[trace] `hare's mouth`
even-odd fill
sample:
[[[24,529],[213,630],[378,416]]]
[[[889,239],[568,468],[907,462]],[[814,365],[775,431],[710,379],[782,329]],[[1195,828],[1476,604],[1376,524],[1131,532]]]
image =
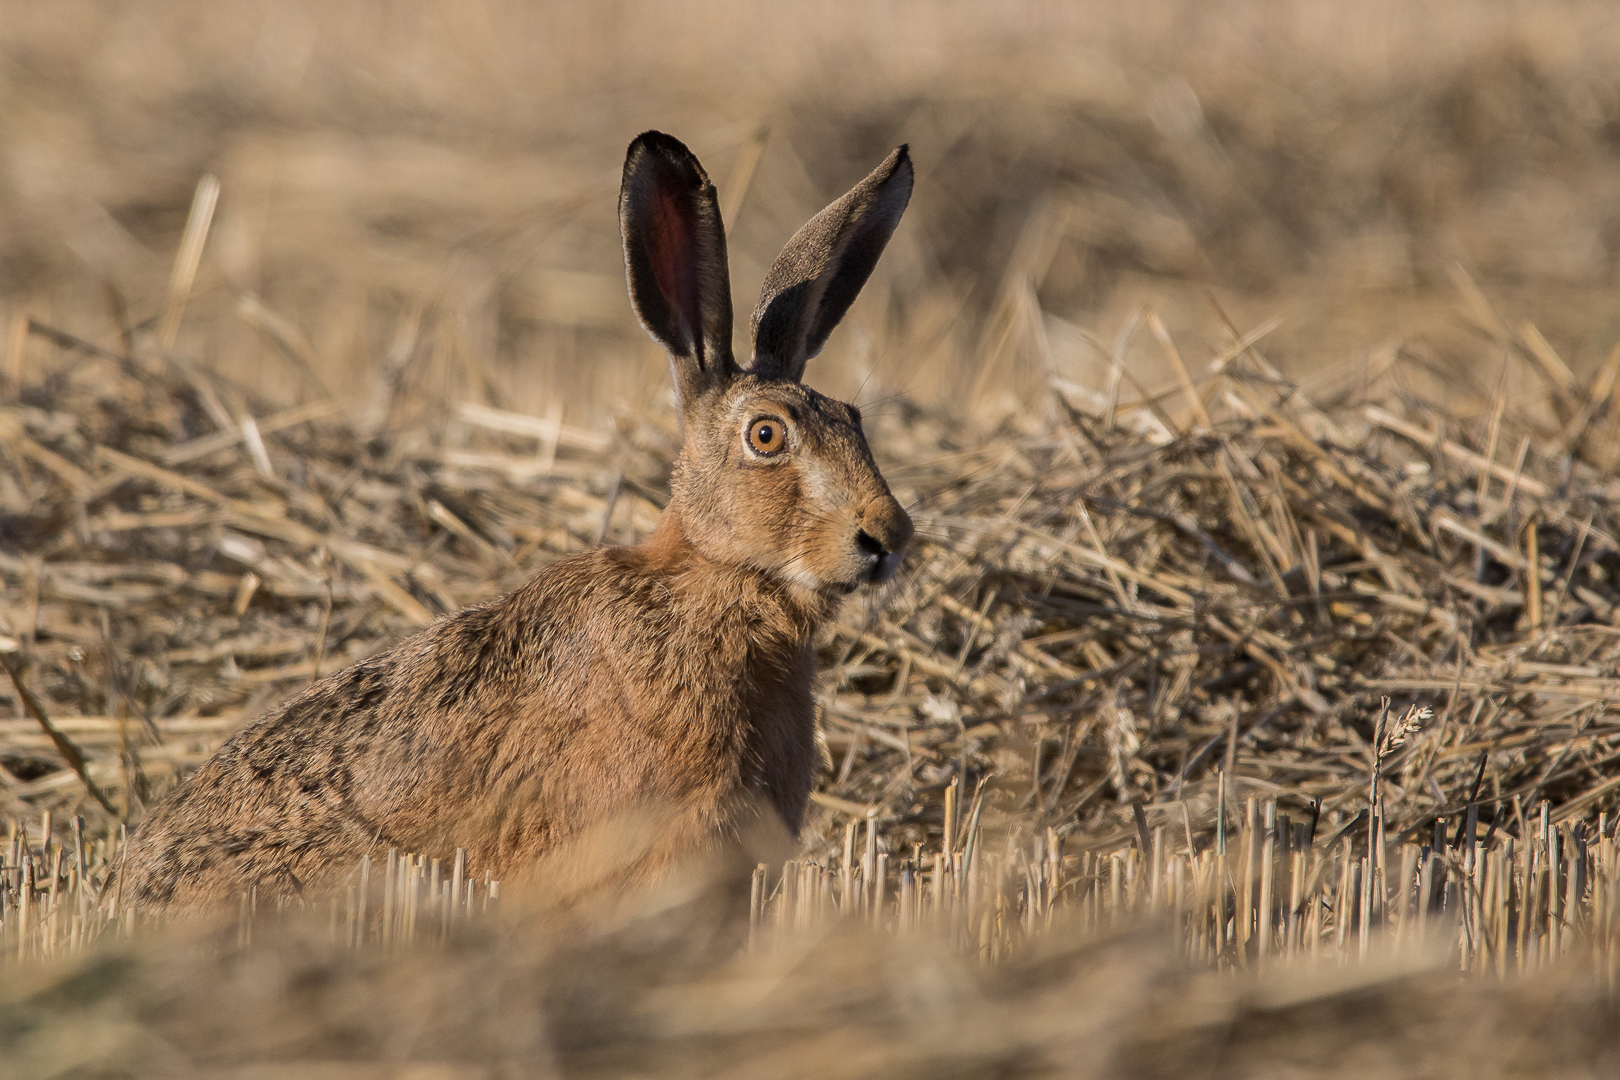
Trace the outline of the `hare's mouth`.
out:
[[[856,532],[855,544],[865,565],[860,582],[864,584],[881,584],[893,577],[903,556],[903,550],[892,550],[863,529]]]
[[[864,565],[858,576],[854,580],[840,583],[839,587],[844,594],[851,594],[863,586],[883,584],[894,577],[904,553],[881,550],[874,551],[862,544],[862,557]]]
[[[868,575],[867,580],[869,584],[880,584],[888,581],[895,576],[903,557],[904,551],[886,551],[877,557]]]

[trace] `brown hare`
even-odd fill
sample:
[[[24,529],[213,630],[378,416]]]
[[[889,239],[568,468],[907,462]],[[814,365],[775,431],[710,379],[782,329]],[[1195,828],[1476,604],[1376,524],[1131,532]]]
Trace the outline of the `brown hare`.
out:
[[[636,872],[643,875],[676,858],[738,842],[764,824],[787,836],[799,830],[811,788],[814,752],[812,637],[846,593],[893,575],[914,530],[873,462],[856,409],[801,385],[801,375],[865,283],[908,203],[914,173],[904,146],[794,235],[769,270],[752,320],[753,356],[746,368],[735,363],[726,243],[713,185],[692,152],[671,136],[647,131],[629,146],[618,203],[630,296],[643,326],[670,354],[683,425],[668,505],[651,537],[637,547],[597,549],[560,560],[509,595],[445,617],[382,654],[323,679],[236,735],[150,813],[134,834],[116,890],[126,907],[204,908],[243,896],[303,895],[342,883],[366,853],[396,848],[443,857],[464,847],[471,874],[517,880],[593,826],[654,810],[659,838]]]

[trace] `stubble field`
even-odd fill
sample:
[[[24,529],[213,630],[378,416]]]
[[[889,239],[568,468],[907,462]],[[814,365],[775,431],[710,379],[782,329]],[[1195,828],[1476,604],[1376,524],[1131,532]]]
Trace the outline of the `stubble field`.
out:
[[[0,16],[0,633],[0,792],[14,821],[0,874],[0,1028],[15,1075],[1596,1076],[1613,1067],[1616,1014],[1620,667],[1620,261],[1620,30],[1602,5],[1173,3],[1122,14],[1103,4],[693,6],[422,3],[394,5],[4,4]],[[649,126],[679,134],[719,181],[740,312],[787,235],[903,141],[918,164],[916,196],[881,266],[807,381],[863,406],[875,455],[920,533],[898,584],[851,600],[820,646],[823,768],[799,858],[759,872],[746,926],[678,888],[559,932],[537,905],[459,877],[446,853],[378,853],[346,895],[203,928],[134,927],[98,889],[141,813],[233,730],[315,679],[583,548],[644,538],[663,506],[676,434],[666,363],[629,311],[613,214],[624,144]]]

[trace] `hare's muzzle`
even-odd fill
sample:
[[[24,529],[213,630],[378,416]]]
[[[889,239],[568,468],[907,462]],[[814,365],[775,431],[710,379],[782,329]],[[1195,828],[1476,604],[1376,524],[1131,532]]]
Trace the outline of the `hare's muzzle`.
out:
[[[910,518],[896,500],[889,494],[865,504],[858,516],[859,526],[855,538],[856,547],[868,565],[863,577],[867,583],[882,583],[892,578],[914,533],[914,528]]]

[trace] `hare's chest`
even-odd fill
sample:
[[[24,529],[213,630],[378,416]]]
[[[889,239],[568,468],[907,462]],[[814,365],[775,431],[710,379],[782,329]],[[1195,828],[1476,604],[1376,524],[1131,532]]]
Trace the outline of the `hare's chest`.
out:
[[[803,815],[815,759],[813,682],[814,657],[808,641],[737,650],[722,658],[728,662],[694,663],[690,655],[680,666],[682,676],[669,682],[656,715],[647,720],[664,732],[666,753],[692,778],[703,777],[702,785],[725,799],[724,790],[740,788],[773,804],[790,829],[796,830]]]
[[[801,823],[811,785],[815,756],[813,681],[814,659],[808,641],[790,655],[779,658],[771,670],[757,677],[746,700],[742,704],[745,739],[739,779],[748,790],[762,794],[774,805],[790,830],[796,833]]]

